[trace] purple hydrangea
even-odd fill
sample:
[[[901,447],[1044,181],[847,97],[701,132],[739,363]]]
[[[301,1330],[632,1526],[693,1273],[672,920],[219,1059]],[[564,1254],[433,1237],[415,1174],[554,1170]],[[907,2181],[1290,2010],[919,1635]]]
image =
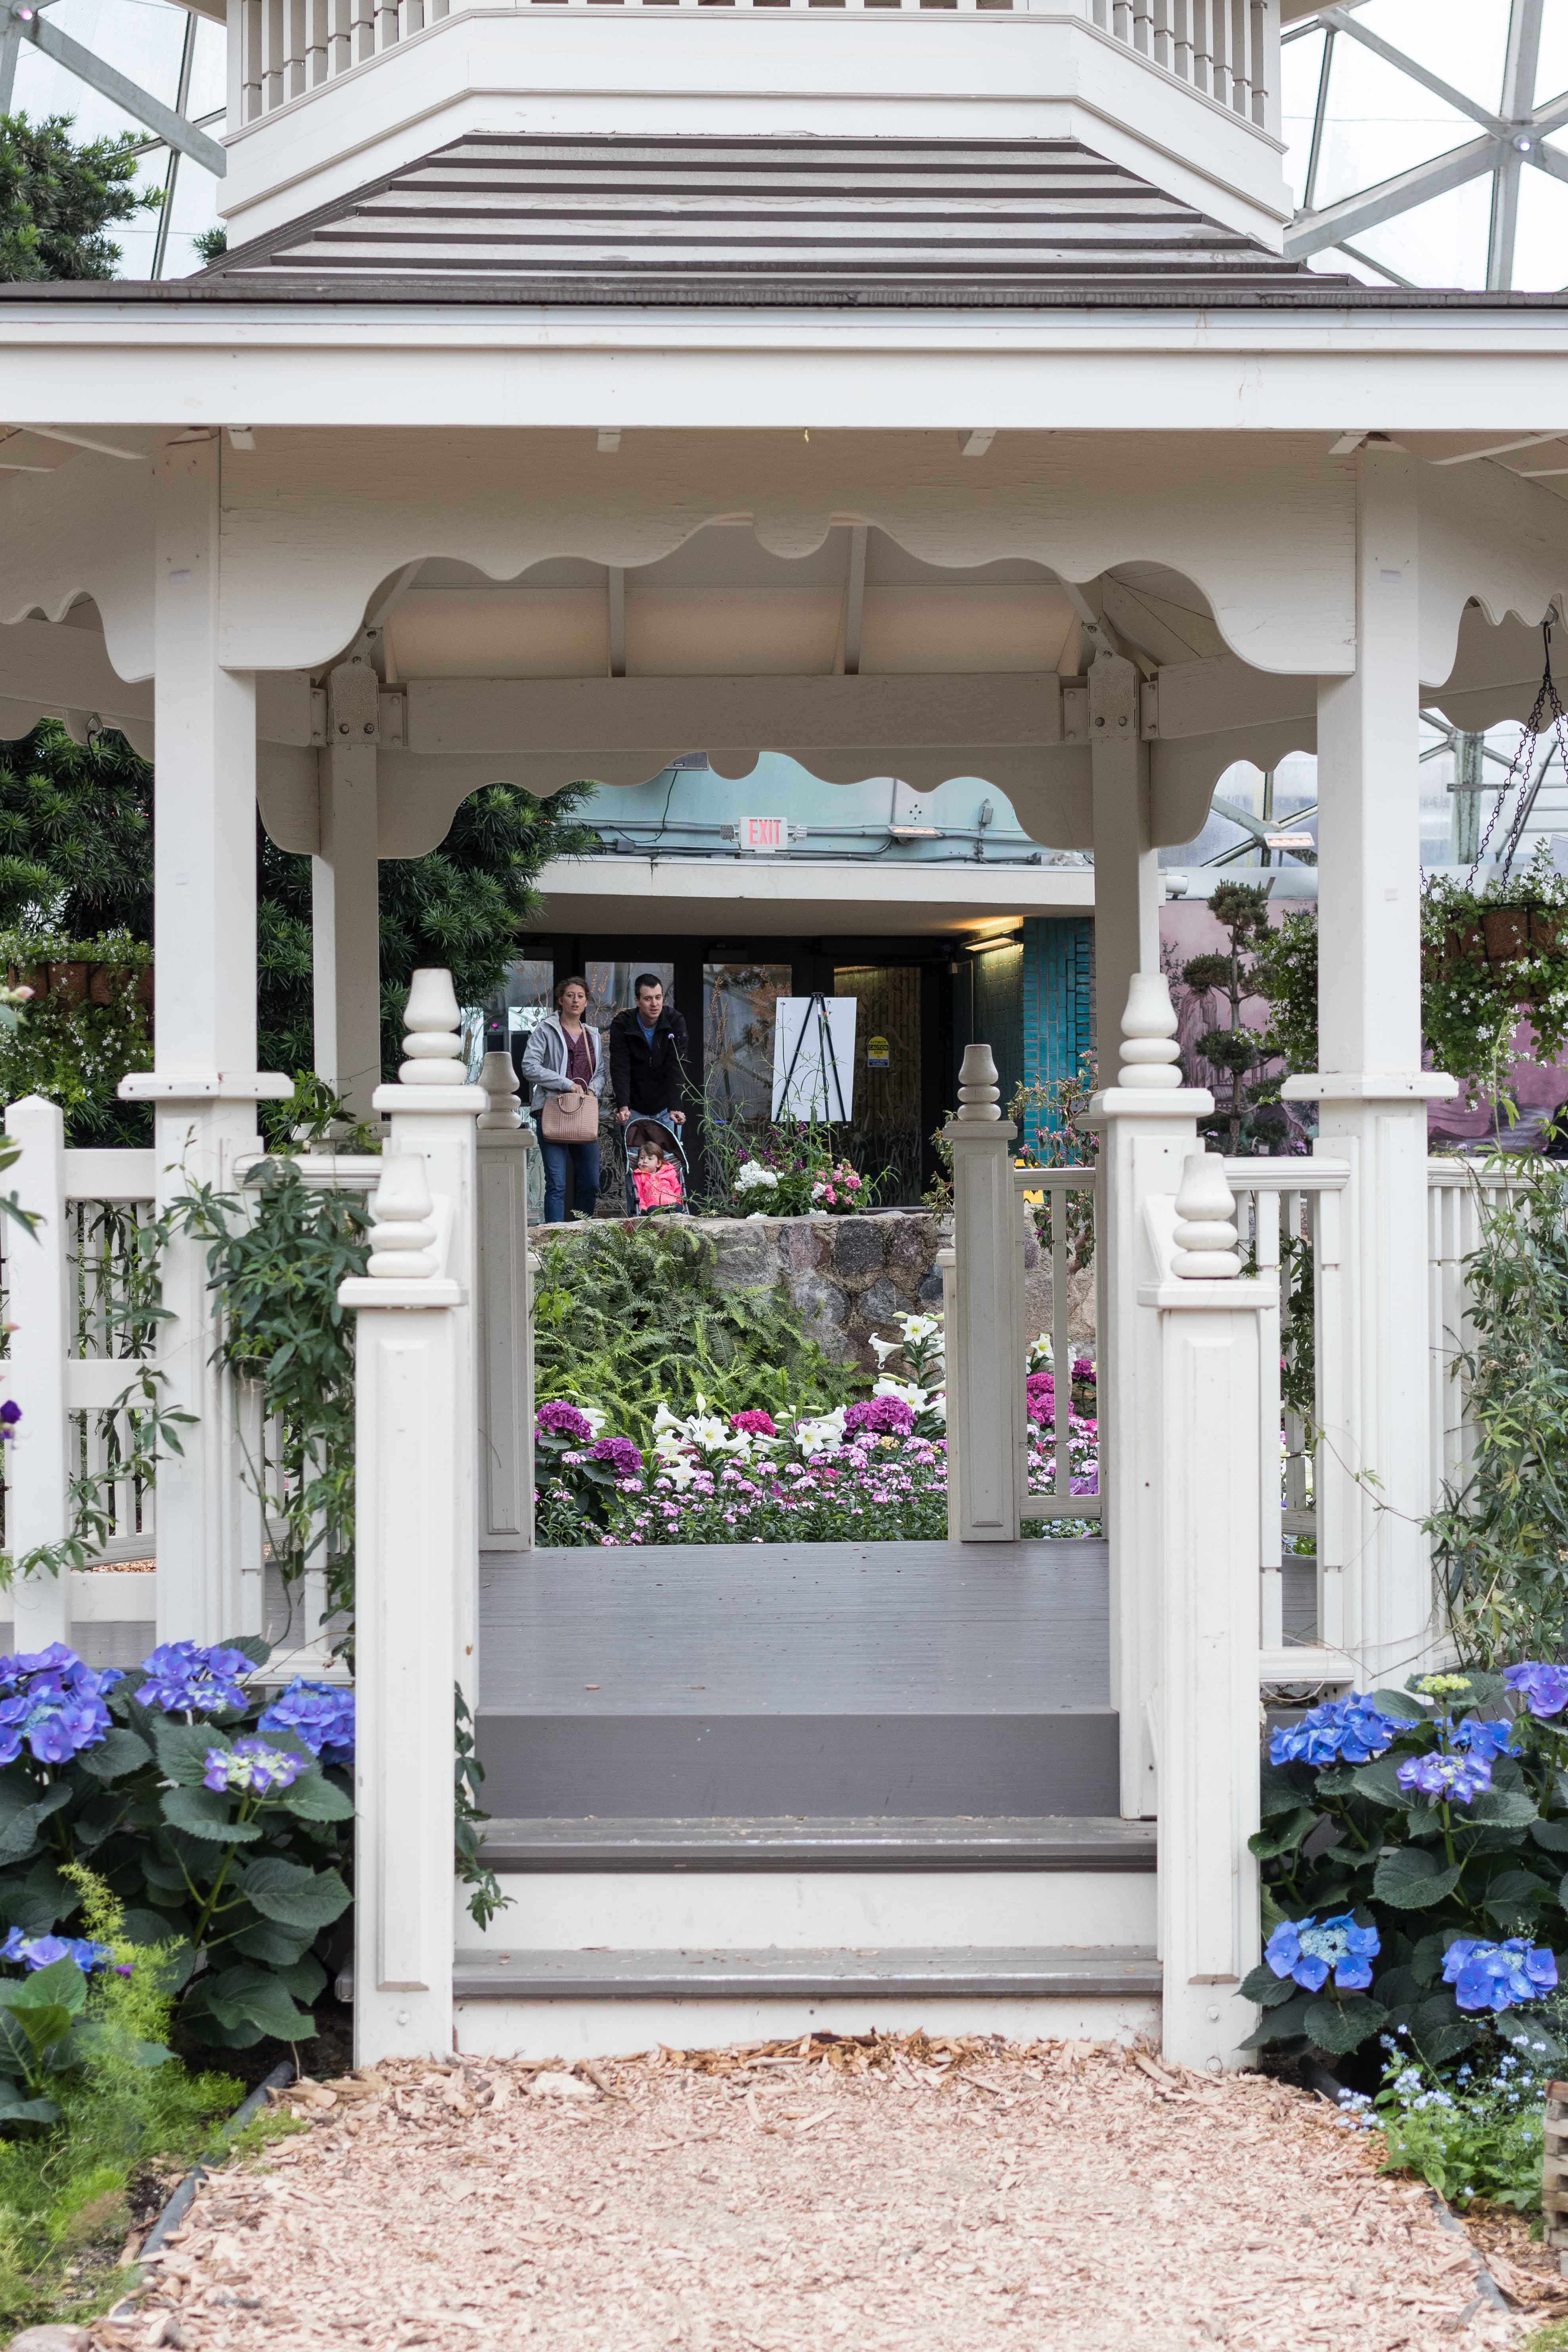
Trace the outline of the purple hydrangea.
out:
[[[1524,1662],[1506,1668],[1504,1679],[1508,1688],[1521,1697],[1531,1714],[1543,1720],[1559,1715],[1568,1704],[1568,1667],[1550,1663]]]
[[[1491,1787],[1491,1766],[1485,1755],[1469,1756],[1434,1753],[1404,1759],[1397,1767],[1398,1784],[1407,1794],[1415,1793],[1435,1801],[1439,1799],[1466,1804]]]
[[[1352,1693],[1345,1698],[1330,1701],[1308,1711],[1297,1723],[1278,1727],[1271,1735],[1269,1757],[1275,1766],[1300,1760],[1320,1767],[1337,1762],[1360,1765],[1384,1754],[1405,1726],[1378,1710],[1370,1696]]]
[[[590,1459],[605,1464],[618,1479],[640,1476],[644,1466],[641,1451],[632,1440],[620,1436],[607,1436],[597,1440],[590,1449]]]
[[[1518,1753],[1512,1743],[1512,1725],[1509,1720],[1481,1719],[1472,1715],[1465,1717],[1452,1733],[1452,1741],[1456,1748],[1491,1762],[1500,1756]]]
[[[215,1747],[207,1750],[203,1785],[216,1791],[263,1796],[289,1788],[308,1769],[303,1759],[291,1752],[270,1748],[261,1738],[248,1738],[237,1741],[232,1748]]]
[[[259,1717],[258,1727],[260,1732],[289,1731],[325,1764],[346,1764],[353,1759],[355,1731],[355,1701],[353,1690],[341,1685],[299,1678]]]
[[[862,1431],[876,1434],[907,1435],[913,1430],[915,1415],[909,1404],[900,1398],[882,1396],[861,1401],[851,1405],[846,1413],[844,1425],[847,1435]]]
[[[62,1937],[51,1935],[27,1938],[20,1927],[13,1925],[0,1948],[0,1960],[21,1965],[29,1972],[35,1972],[63,1958],[70,1958],[84,1973],[105,1968],[112,1959],[111,1947],[90,1939]]]
[[[16,1424],[22,1417],[22,1407],[13,1400],[7,1400],[0,1405],[0,1443],[12,1439],[16,1436]]]
[[[243,1709],[247,1703],[241,1679],[251,1671],[252,1662],[241,1650],[219,1646],[205,1647],[187,1641],[160,1644],[142,1663],[141,1671],[148,1677],[135,1695],[140,1704],[170,1714],[213,1714]]]
[[[1337,1990],[1362,1990],[1372,1983],[1371,1961],[1380,1951],[1380,1939],[1375,1927],[1362,1927],[1349,1912],[1319,1921],[1314,1918],[1283,1922],[1270,1934],[1264,1958],[1277,1978],[1290,1978],[1304,1990],[1315,1992],[1322,1988],[1331,1970]]]
[[[536,1415],[536,1429],[542,1433],[566,1438],[576,1444],[585,1444],[591,1442],[594,1434],[592,1425],[584,1414],[574,1406],[563,1401],[552,1401],[540,1407]]]
[[[111,1725],[102,1695],[121,1678],[118,1670],[94,1671],[63,1643],[54,1643],[44,1651],[0,1658],[0,1765],[15,1762],[26,1748],[36,1761],[52,1766],[63,1764],[85,1748],[101,1743]]]
[[[1444,1958],[1443,1980],[1454,1988],[1457,2004],[1462,2011],[1502,2012],[1520,2003],[1535,2000],[1558,1986],[1558,1973],[1554,1956],[1549,1948],[1529,1946],[1519,1937],[1498,1944],[1469,1937],[1457,1937],[1448,1947]]]

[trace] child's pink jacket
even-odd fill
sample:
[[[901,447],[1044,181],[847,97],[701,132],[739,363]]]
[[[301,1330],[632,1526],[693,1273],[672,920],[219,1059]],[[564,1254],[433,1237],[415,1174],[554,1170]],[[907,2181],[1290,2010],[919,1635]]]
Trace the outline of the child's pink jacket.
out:
[[[679,1172],[674,1164],[668,1160],[651,1171],[634,1169],[634,1186],[639,1209],[643,1211],[679,1204],[683,1197]]]

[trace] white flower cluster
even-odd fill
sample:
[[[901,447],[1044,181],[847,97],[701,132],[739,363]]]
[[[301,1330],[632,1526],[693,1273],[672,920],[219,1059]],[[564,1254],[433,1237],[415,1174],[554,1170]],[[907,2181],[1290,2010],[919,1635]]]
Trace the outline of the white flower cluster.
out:
[[[822,1453],[837,1451],[844,1444],[847,1407],[840,1405],[826,1414],[797,1420],[794,1426],[795,1441],[801,1453],[809,1458]]]
[[[754,1192],[776,1192],[779,1188],[779,1178],[776,1172],[766,1168],[753,1159],[743,1163],[736,1174],[733,1189],[738,1193],[743,1194]]]
[[[745,1464],[775,1449],[782,1441],[763,1433],[733,1429],[721,1415],[711,1411],[700,1392],[695,1412],[684,1417],[675,1415],[662,1400],[655,1416],[652,1449],[662,1470],[669,1472],[677,1486],[686,1486],[705,1459],[721,1457]]]
[[[873,1335],[869,1342],[880,1365],[885,1365],[890,1357],[911,1346],[921,1347],[932,1361],[942,1361],[944,1356],[942,1318],[938,1316],[903,1313],[892,1317],[900,1337],[892,1340]]]

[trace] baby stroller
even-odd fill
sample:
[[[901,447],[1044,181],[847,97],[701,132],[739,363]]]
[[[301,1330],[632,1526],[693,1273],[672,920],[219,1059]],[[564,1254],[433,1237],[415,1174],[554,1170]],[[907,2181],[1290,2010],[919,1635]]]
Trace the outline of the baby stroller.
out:
[[[623,1131],[626,1162],[626,1191],[628,1213],[638,1217],[679,1212],[687,1207],[689,1179],[689,1166],[679,1130],[672,1124],[667,1112],[634,1115]],[[656,1202],[645,1207],[638,1200],[634,1181],[638,1152],[646,1137],[653,1136],[663,1149],[666,1168],[673,1170],[679,1183],[679,1195]]]

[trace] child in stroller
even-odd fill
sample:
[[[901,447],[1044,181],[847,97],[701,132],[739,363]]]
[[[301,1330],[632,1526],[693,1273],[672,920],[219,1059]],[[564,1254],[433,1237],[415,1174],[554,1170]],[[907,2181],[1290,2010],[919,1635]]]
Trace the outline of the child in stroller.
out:
[[[629,1172],[638,1216],[679,1210],[684,1205],[683,1157],[678,1138],[663,1122],[650,1116],[629,1123],[626,1139]]]

